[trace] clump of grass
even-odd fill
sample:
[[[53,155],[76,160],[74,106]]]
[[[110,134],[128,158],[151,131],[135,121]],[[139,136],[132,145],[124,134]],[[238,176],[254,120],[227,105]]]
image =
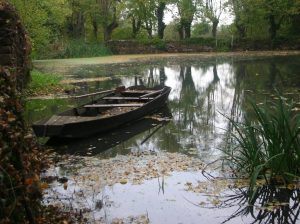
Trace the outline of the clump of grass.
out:
[[[227,152],[228,158],[233,165],[233,168],[240,174],[250,177],[250,189],[254,189],[257,179],[264,177],[268,184],[285,184],[289,183],[300,176],[300,140],[299,136],[300,130],[300,114],[293,111],[294,103],[289,103],[281,97],[276,101],[268,104],[259,106],[252,102],[252,108],[256,119],[252,120],[245,118],[245,124],[238,123],[229,118],[234,131],[232,135],[237,145],[230,150],[230,153]]]
[[[71,88],[71,86],[69,85],[65,85],[60,83],[63,78],[63,76],[61,75],[44,73],[40,71],[34,69],[31,73],[31,81],[28,86],[26,90],[26,94],[30,96],[45,95],[51,94],[53,93],[62,92]]]

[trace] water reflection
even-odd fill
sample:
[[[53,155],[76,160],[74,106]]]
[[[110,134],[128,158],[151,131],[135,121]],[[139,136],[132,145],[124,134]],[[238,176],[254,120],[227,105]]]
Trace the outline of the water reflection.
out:
[[[251,216],[254,220],[250,223],[275,223],[282,224],[289,223],[293,224],[297,223],[300,211],[300,188],[294,189],[294,185],[289,189],[284,187],[268,186],[264,185],[257,188],[255,192],[251,193],[248,189],[236,189],[233,195],[223,202],[223,207],[236,207],[236,204],[240,206],[230,217],[222,223],[231,223],[234,219],[242,217]]]
[[[178,152],[197,157],[207,163],[222,156],[220,148],[226,148],[227,141],[231,128],[230,124],[224,115],[236,121],[242,121],[245,116],[249,117],[250,110],[249,97],[261,102],[277,97],[273,93],[274,88],[282,91],[287,98],[293,98],[296,102],[300,102],[299,93],[300,81],[299,77],[300,65],[300,57],[272,57],[266,58],[217,59],[204,61],[198,60],[146,64],[136,64],[124,68],[120,65],[117,69],[106,70],[96,66],[84,67],[76,74],[77,78],[100,77],[110,77],[111,80],[93,82],[79,83],[78,93],[84,93],[114,88],[121,85],[129,86],[139,84],[143,84],[150,87],[161,84],[173,87],[169,97],[169,107],[174,118],[170,121],[161,123],[157,120],[140,121],[137,126],[127,126],[122,129],[104,136],[96,136],[92,139],[81,142],[72,142],[66,146],[63,152],[74,154],[82,154],[93,156],[84,158],[93,159],[114,157],[118,154],[126,155],[131,152],[144,151],[157,151]],[[246,189],[234,189],[234,194],[226,199],[222,204],[210,209],[192,205],[189,201],[196,203],[207,202],[207,194],[197,194],[185,191],[186,183],[196,184],[198,180],[204,181],[200,173],[182,172],[163,179],[150,179],[144,185],[118,184],[102,188],[93,183],[89,185],[96,187],[98,200],[107,195],[116,205],[107,208],[109,218],[148,213],[151,221],[155,223],[199,223],[199,221],[210,223],[295,223],[300,212],[299,205],[299,189],[286,189],[261,186],[252,197]],[[27,119],[33,121],[47,113],[55,113],[55,107],[47,101],[31,101]],[[73,195],[78,186],[69,181],[69,195],[71,199],[77,199]],[[59,110],[72,103],[67,100],[60,102]],[[88,201],[92,204],[91,208],[94,209],[94,190]],[[104,208],[95,216],[105,217]],[[225,191],[226,195],[232,191],[225,185]],[[59,186],[58,192],[66,193],[63,187]],[[91,166],[88,172],[100,165]],[[101,171],[96,170],[102,176],[106,174]],[[82,191],[88,188],[83,184]],[[90,181],[95,181],[94,176]]]
[[[118,154],[127,154],[132,152],[131,148],[126,146],[127,145],[126,141],[128,141],[135,136],[139,135],[143,140],[136,143],[136,145],[142,146],[147,144],[153,135],[170,122],[172,115],[168,107],[163,107],[158,111],[154,114],[145,117],[137,121],[127,124],[107,133],[98,134],[89,138],[79,139],[54,138],[50,138],[46,144],[55,147],[57,152],[63,154],[79,155],[88,156],[93,156],[97,155],[102,152],[102,157],[113,157]],[[119,146],[120,150],[114,150],[112,148]],[[104,150],[112,149],[108,151],[104,152]]]
[[[298,72],[300,68],[300,57],[276,57],[272,58],[230,59],[217,59],[203,61],[197,60],[159,63],[147,65],[143,64],[137,64],[125,67],[120,66],[116,69],[110,70],[95,66],[83,67],[75,77],[84,78],[104,76],[112,78],[110,80],[78,83],[78,94],[114,88],[121,85],[129,86],[137,84],[142,84],[149,86],[163,84],[173,87],[169,97],[169,106],[173,115],[173,121],[149,139],[149,147],[170,152],[180,152],[199,157],[206,161],[214,160],[220,153],[219,149],[225,147],[226,137],[230,128],[229,122],[223,115],[235,120],[242,120],[245,114],[249,112],[249,104],[247,99],[250,97],[262,102],[273,97],[271,93],[275,87],[285,93],[290,98],[300,101],[298,91],[300,85]],[[26,116],[28,120],[32,121],[36,120],[35,115],[40,119],[43,114],[55,113],[54,107],[49,108],[46,99],[43,104],[32,101],[28,103],[30,106]],[[134,143],[144,136],[137,136],[134,142],[128,143],[127,147],[133,149],[138,148]],[[60,105],[75,105],[79,102],[71,102],[67,100]],[[124,150],[118,146],[115,150]]]

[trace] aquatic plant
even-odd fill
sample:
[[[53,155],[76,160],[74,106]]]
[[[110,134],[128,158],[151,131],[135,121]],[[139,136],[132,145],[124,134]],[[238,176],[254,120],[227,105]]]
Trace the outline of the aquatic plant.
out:
[[[300,140],[299,136],[300,130],[300,114],[292,109],[295,108],[293,103],[288,103],[287,100],[279,96],[275,102],[271,102],[264,105],[258,105],[253,102],[251,103],[254,115],[254,119],[250,120],[247,116],[244,123],[239,123],[230,118],[228,118],[232,126],[232,133],[233,139],[236,145],[226,152],[227,158],[238,175],[243,175],[250,178],[250,189],[254,189],[257,180],[263,178],[270,184],[286,184],[300,176]]]

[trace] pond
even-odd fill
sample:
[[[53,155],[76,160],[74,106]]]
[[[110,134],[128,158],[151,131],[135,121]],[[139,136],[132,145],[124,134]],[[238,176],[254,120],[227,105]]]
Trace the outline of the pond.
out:
[[[293,99],[300,108],[299,80],[300,56],[256,57],[227,57],[203,58],[195,56],[187,58],[167,58],[142,62],[105,65],[84,65],[64,70],[65,78],[72,81],[77,87],[73,95],[104,90],[123,85],[127,86],[142,84],[146,86],[165,85],[172,87],[167,108],[155,115],[149,116],[133,124],[124,126],[113,132],[96,136],[81,141],[55,142],[56,156],[64,159],[49,169],[44,176],[56,176],[57,180],[52,183],[45,193],[45,203],[58,204],[66,209],[83,210],[84,217],[92,223],[197,223],[200,221],[212,223],[251,223],[257,221],[274,222],[273,218],[290,219],[289,223],[296,222],[299,210],[299,195],[297,189],[282,193],[275,189],[260,189],[273,197],[257,196],[257,206],[247,206],[247,189],[243,184],[239,184],[227,173],[222,171],[221,164],[212,164],[205,172],[201,172],[205,165],[223,157],[222,149],[227,149],[226,140],[229,124],[228,117],[241,122],[245,116],[250,116],[250,100],[261,103],[277,98],[277,92],[281,93],[287,98]],[[25,116],[29,123],[82,103],[70,98],[65,99],[33,99],[28,101]],[[38,65],[46,71],[55,67],[55,62],[51,66],[47,63]],[[284,198],[284,202],[278,202],[279,198]],[[276,200],[279,204],[276,208],[274,204]],[[61,180],[66,177],[67,182]]]

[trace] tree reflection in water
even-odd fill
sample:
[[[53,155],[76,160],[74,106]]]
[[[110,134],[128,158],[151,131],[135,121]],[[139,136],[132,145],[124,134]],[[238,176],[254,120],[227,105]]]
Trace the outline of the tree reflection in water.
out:
[[[300,188],[291,189],[284,187],[279,187],[271,185],[264,185],[259,187],[253,192],[252,196],[249,190],[245,188],[241,189],[236,189],[234,194],[225,198],[228,198],[222,202],[222,207],[232,207],[238,204],[239,208],[226,220],[222,223],[230,223],[231,220],[240,216],[250,216],[254,219],[252,223],[265,223],[292,224],[297,223],[298,218],[300,211]]]

